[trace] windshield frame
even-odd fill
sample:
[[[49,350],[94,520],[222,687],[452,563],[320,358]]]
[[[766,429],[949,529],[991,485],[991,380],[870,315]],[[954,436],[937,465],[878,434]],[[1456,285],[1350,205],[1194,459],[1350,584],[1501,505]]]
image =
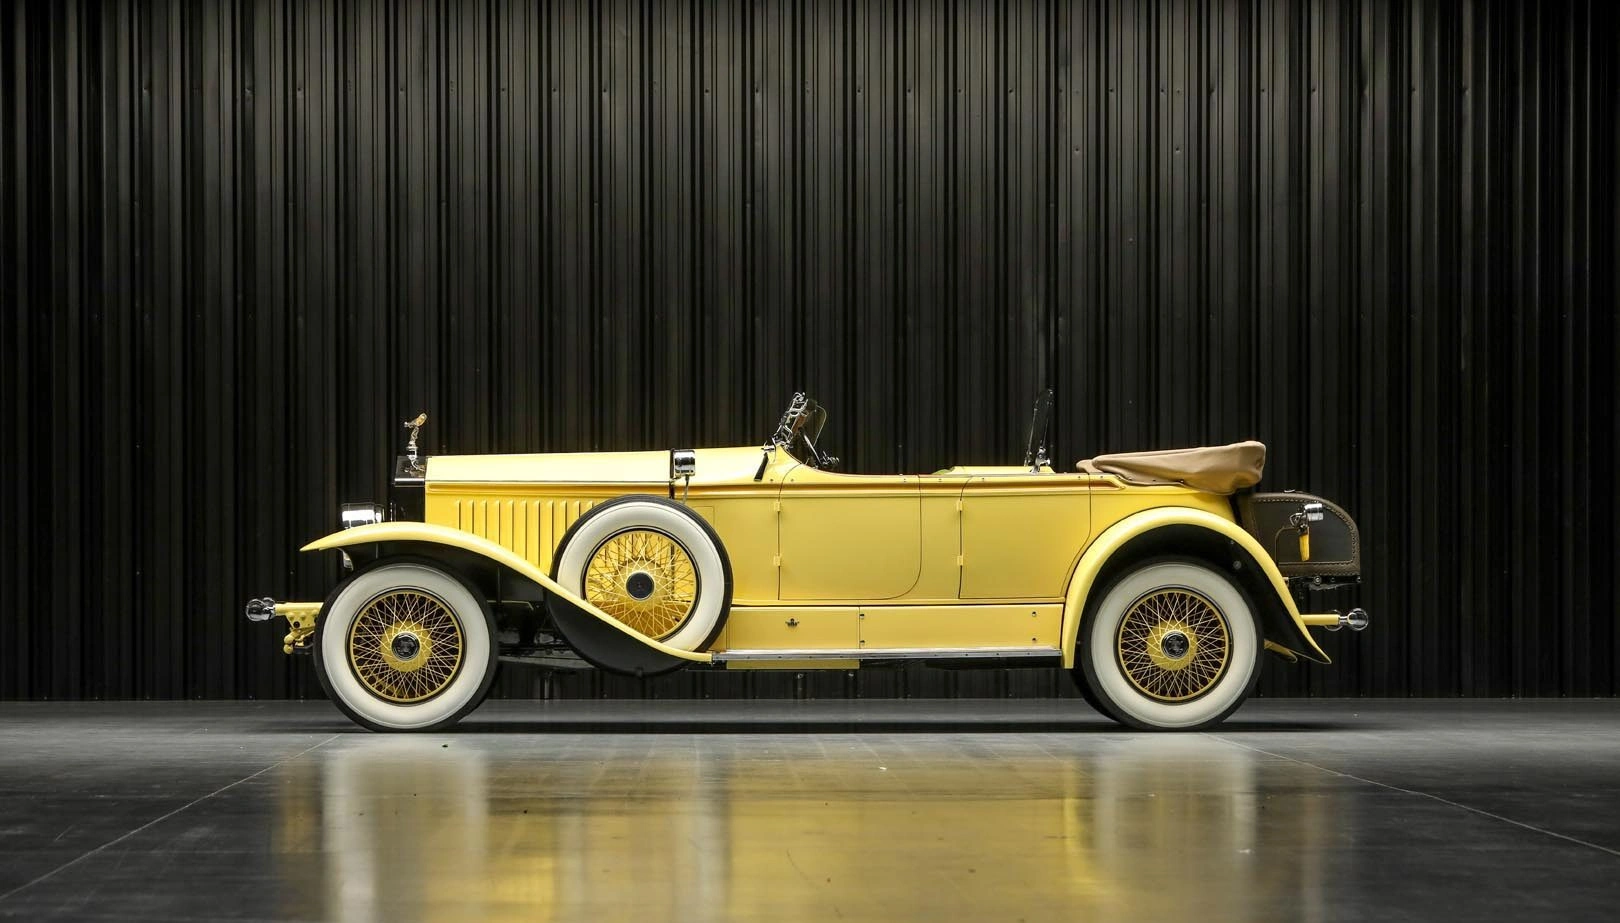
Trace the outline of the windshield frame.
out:
[[[823,455],[817,444],[827,422],[828,414],[826,409],[813,400],[809,400],[806,407],[785,446],[786,450],[797,459],[814,467],[821,467]]]
[[[818,447],[817,442],[825,428],[828,417],[827,409],[802,392],[795,392],[768,445],[779,446],[797,461],[810,467],[821,468],[825,466],[829,457]]]

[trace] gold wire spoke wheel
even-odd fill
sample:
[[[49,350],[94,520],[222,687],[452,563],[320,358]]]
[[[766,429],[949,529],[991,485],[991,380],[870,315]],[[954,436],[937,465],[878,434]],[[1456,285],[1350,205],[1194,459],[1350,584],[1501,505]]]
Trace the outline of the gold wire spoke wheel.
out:
[[[699,596],[699,581],[691,556],[680,542],[661,531],[637,528],[619,532],[609,537],[592,553],[585,566],[583,594],[586,600],[626,626],[651,638],[662,640],[674,634],[692,613]]]
[[[452,609],[436,596],[416,589],[397,589],[378,595],[363,606],[351,625],[347,646],[352,671],[368,691],[382,700],[398,703],[415,703],[431,698],[448,687],[462,666],[464,647],[462,625]]]
[[[1122,617],[1116,640],[1118,662],[1128,680],[1144,694],[1164,702],[1179,702],[1197,698],[1210,690],[1224,673],[1231,656],[1231,638],[1225,615],[1206,596],[1185,588],[1168,588],[1150,592],[1134,602]]]

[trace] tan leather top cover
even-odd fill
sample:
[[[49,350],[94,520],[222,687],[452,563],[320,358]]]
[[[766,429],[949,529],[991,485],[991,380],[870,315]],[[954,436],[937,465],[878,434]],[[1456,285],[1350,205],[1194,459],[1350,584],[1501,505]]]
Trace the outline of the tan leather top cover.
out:
[[[1253,486],[1261,479],[1266,453],[1266,445],[1257,441],[1246,441],[1222,446],[1103,455],[1077,462],[1077,471],[1113,474],[1130,481],[1142,483],[1181,483],[1196,489],[1219,494],[1231,494],[1237,490]]]

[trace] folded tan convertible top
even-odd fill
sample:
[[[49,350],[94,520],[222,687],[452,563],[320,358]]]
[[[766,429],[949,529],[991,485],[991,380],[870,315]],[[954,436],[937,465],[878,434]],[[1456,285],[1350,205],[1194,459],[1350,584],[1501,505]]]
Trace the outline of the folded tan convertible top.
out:
[[[1258,483],[1264,466],[1266,446],[1258,441],[1246,441],[1222,446],[1205,447],[1103,455],[1077,462],[1077,471],[1113,474],[1132,482],[1145,483],[1180,483],[1195,489],[1227,495]]]

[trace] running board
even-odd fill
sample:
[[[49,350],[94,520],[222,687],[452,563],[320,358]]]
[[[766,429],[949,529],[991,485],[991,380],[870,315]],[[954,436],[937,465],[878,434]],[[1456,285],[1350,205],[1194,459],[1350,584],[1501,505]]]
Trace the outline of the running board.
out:
[[[1045,659],[1059,659],[1062,651],[1049,647],[1010,647],[1006,648],[959,648],[835,649],[794,650],[728,650],[714,653],[714,662],[721,663],[735,661],[770,661],[863,660],[872,661],[901,660],[946,660],[953,661],[973,659],[1000,660],[1040,658]]]

